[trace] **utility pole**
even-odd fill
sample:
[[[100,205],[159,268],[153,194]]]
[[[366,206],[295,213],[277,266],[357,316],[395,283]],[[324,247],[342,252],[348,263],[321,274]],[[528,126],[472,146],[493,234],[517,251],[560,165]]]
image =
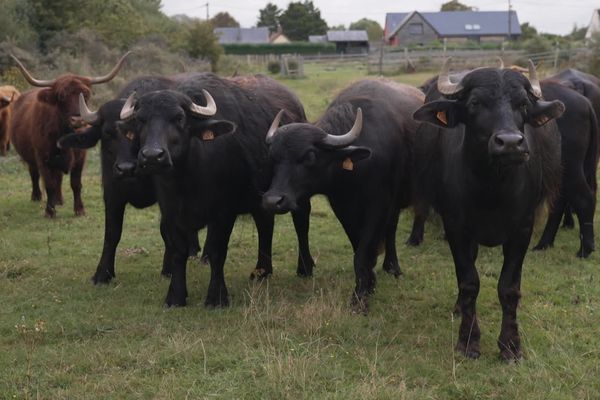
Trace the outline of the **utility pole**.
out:
[[[204,4],[201,6],[205,6],[206,8],[206,19],[208,22],[209,18],[209,4],[208,2]]]
[[[510,42],[512,36],[511,15],[512,7],[511,0],[508,0],[508,39]]]

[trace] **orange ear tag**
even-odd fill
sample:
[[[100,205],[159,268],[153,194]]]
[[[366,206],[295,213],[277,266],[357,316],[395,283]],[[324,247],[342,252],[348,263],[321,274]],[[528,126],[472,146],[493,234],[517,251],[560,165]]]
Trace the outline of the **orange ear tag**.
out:
[[[352,171],[353,169],[353,163],[351,159],[350,158],[346,158],[343,162],[342,166],[344,170]]]
[[[213,132],[209,130],[207,130],[203,132],[202,136],[202,140],[207,141],[213,140],[215,137]]]
[[[445,125],[447,125],[447,116],[445,111],[439,111],[436,115],[437,119]]]
[[[135,135],[134,134],[132,131],[128,131],[125,136],[129,141],[133,141]]]

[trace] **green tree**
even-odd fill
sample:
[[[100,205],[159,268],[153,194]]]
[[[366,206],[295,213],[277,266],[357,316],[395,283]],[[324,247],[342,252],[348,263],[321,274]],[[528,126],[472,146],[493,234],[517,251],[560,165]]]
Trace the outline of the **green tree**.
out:
[[[276,5],[272,3],[268,3],[264,8],[259,10],[259,17],[257,23],[257,27],[268,27],[270,32],[271,33],[276,32],[279,24],[279,19],[281,15],[282,11]]]
[[[366,30],[369,40],[373,41],[376,40],[381,40],[383,34],[383,30],[380,24],[376,21],[365,18],[363,18],[358,21],[351,23],[349,27],[350,30]]]
[[[37,33],[32,26],[31,22],[34,12],[30,2],[21,0],[3,0],[0,15],[0,40],[7,41],[14,45],[24,48],[31,49],[35,48],[38,38]]]
[[[308,35],[322,35],[326,33],[327,29],[327,25],[326,21],[322,19],[319,9],[314,6],[313,2],[309,0],[302,2],[293,2],[289,3],[288,7],[280,16],[279,21],[287,37],[292,40],[303,41],[308,40]]]
[[[220,27],[239,27],[240,25],[238,21],[234,18],[227,12],[220,12],[211,18],[211,22],[215,28]]]
[[[457,0],[452,0],[443,4],[442,5],[440,11],[468,11],[473,10],[473,7],[471,7],[461,3]]]
[[[526,40],[531,39],[538,35],[538,33],[535,27],[531,26],[529,22],[524,22],[526,23],[521,24],[520,29],[521,27],[521,34],[520,39],[522,40]]]
[[[223,49],[218,42],[218,38],[214,33],[212,24],[210,22],[198,20],[194,20],[190,25],[185,40],[185,49],[190,57],[195,58],[202,58],[208,60],[211,64],[211,68],[213,72],[216,72],[219,59],[223,52]]]
[[[586,26],[578,27],[576,23],[575,23],[573,27],[571,32],[567,35],[565,37],[566,40],[573,41],[581,41],[585,39],[585,36],[587,31],[587,27]]]

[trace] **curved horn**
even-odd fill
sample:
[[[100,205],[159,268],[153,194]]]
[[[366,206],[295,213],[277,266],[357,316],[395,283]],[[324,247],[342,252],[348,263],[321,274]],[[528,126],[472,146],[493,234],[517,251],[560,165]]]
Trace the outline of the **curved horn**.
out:
[[[113,79],[119,71],[121,69],[122,65],[125,60],[132,52],[128,51],[129,52],[125,53],[117,63],[113,69],[106,75],[97,77],[91,77],[89,78],[92,85],[94,84],[98,84],[105,83]]]
[[[344,147],[350,145],[353,141],[357,139],[361,132],[362,129],[363,119],[361,107],[357,108],[356,117],[354,124],[350,131],[343,135],[333,135],[327,134],[322,143],[335,148]]]
[[[136,93],[135,91],[130,94],[121,110],[120,115],[120,119],[122,120],[126,120],[132,117],[134,113],[134,108],[136,100]]]
[[[505,67],[503,60],[500,56],[496,56],[497,61],[498,59],[499,64],[498,68],[500,69],[504,69]]]
[[[463,88],[460,82],[454,83],[451,82],[449,74],[449,70],[450,62],[451,58],[449,57],[444,61],[441,72],[438,76],[437,87],[440,92],[445,95],[451,95],[456,93],[463,89]]]
[[[207,106],[203,107],[196,104],[192,102],[190,109],[192,112],[198,114],[202,116],[211,116],[215,115],[217,111],[217,107],[215,102],[213,98],[207,90],[202,89],[203,94],[207,101]]]
[[[281,109],[275,117],[266,135],[266,139],[267,144],[271,144],[273,140],[275,133],[276,130],[278,129],[281,118],[285,110]]]
[[[39,87],[50,87],[55,83],[56,79],[50,80],[39,80],[34,78],[24,66],[17,58],[17,57],[10,53],[11,58],[16,62],[21,72],[24,77],[31,85]]]
[[[528,61],[529,80],[531,84],[533,92],[533,93],[536,97],[540,98],[542,97],[542,93],[540,84],[539,80],[537,76],[537,72],[534,64],[530,58]]]
[[[91,111],[88,107],[85,100],[83,93],[79,93],[79,109],[80,115],[84,122],[88,123],[89,124],[94,124],[98,119],[98,113],[95,111]]]

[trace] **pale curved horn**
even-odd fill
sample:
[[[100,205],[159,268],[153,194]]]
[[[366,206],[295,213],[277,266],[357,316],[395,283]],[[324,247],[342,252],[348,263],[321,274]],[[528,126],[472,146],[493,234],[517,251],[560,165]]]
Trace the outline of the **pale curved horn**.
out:
[[[456,93],[463,89],[463,87],[460,82],[452,83],[450,79],[449,70],[450,62],[451,58],[449,57],[444,61],[441,72],[438,76],[437,87],[440,92],[445,95],[451,95]]]
[[[361,107],[357,108],[356,117],[355,121],[350,131],[343,135],[335,135],[327,134],[322,143],[327,145],[327,146],[339,148],[340,147],[344,147],[349,145],[357,139],[361,132],[362,129],[363,119]]]
[[[16,62],[21,72],[24,77],[31,85],[39,87],[49,87],[53,85],[56,81],[56,79],[48,80],[39,80],[34,78],[24,66],[17,58],[17,57],[11,54],[11,58]]]
[[[281,118],[285,110],[281,109],[275,117],[266,135],[266,139],[267,144],[271,144],[273,140],[275,133],[276,130],[278,129]]]
[[[202,89],[203,94],[207,101],[207,106],[203,107],[196,104],[192,102],[189,110],[193,112],[202,116],[211,116],[215,115],[217,111],[217,107],[215,102],[213,98],[207,90]]]
[[[122,120],[126,120],[132,117],[134,113],[134,108],[136,100],[136,93],[135,91],[130,94],[121,110],[120,115],[120,119]]]
[[[531,84],[533,92],[533,93],[536,97],[540,98],[542,97],[542,93],[540,84],[539,80],[537,76],[537,72],[534,64],[532,60],[530,58],[528,61],[529,80]]]
[[[89,77],[91,84],[98,84],[105,83],[113,79],[117,74],[121,68],[123,63],[128,56],[133,52],[129,51],[125,53],[117,63],[113,69],[107,74],[103,76],[95,77]]]
[[[79,109],[80,115],[84,122],[88,123],[89,124],[94,124],[98,119],[98,115],[97,111],[91,111],[88,107],[85,100],[83,93],[79,93]]]

